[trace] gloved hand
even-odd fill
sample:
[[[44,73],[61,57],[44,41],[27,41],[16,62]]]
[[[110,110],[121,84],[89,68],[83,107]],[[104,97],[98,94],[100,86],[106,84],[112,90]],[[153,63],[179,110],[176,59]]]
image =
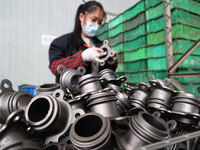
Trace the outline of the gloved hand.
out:
[[[118,54],[116,53],[113,57],[108,59],[107,62],[109,65],[113,65],[116,61],[118,58]]]
[[[98,48],[91,47],[93,48],[89,48],[83,51],[82,53],[82,57],[85,62],[92,62],[96,61],[97,62],[101,62],[100,58],[98,57],[104,56],[102,55],[106,55],[105,54],[102,49]]]

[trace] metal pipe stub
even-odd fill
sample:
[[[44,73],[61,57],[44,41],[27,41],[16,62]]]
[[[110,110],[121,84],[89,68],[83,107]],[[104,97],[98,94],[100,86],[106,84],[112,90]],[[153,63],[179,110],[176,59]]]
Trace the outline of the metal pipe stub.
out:
[[[99,78],[102,79],[106,79],[107,81],[116,80],[116,76],[115,72],[110,69],[105,69],[100,72],[99,73]]]
[[[42,94],[52,94],[55,90],[60,89],[60,85],[57,83],[48,83],[50,84],[45,84],[41,85],[38,87],[37,87],[35,91],[37,95]]]
[[[97,93],[92,93],[87,100],[88,105],[86,106],[89,108],[91,112],[95,112],[100,114],[104,116],[104,117],[115,118],[120,116],[119,111],[118,112],[116,101],[117,101],[116,94],[113,92],[95,92]]]
[[[124,150],[133,150],[141,146],[160,141],[170,138],[170,132],[167,126],[162,121],[148,113],[144,112],[139,112],[139,114],[137,115],[132,116],[132,117],[129,123],[129,127],[128,131],[125,132],[120,134],[121,135],[117,134],[117,139],[119,146],[120,147]]]
[[[169,110],[171,106],[171,102],[173,97],[175,96],[176,92],[169,88],[161,84],[159,81],[155,80],[153,80],[149,81],[149,82],[151,86],[150,89],[152,91],[149,97],[148,98],[147,103],[147,107],[148,109],[163,110]]]
[[[120,113],[120,114],[124,114],[125,113],[131,108],[130,101],[128,98],[128,95],[124,92],[118,92],[116,96],[117,99],[116,104],[117,102],[117,107]]]
[[[89,93],[94,92],[96,92],[102,90],[102,86],[101,85],[100,80],[97,75],[90,74],[86,74],[88,75],[85,75],[79,78],[78,84],[80,88],[81,94]]]
[[[17,92],[12,89],[12,84],[9,80],[5,79],[3,81],[2,79],[0,90],[0,123],[4,124],[8,116],[13,112],[19,109],[21,109],[25,111],[28,104],[31,100],[34,97],[31,94],[26,91],[17,91]]]
[[[71,124],[75,121],[76,117],[84,114],[84,111],[80,109],[74,110],[72,110],[69,104],[63,100],[62,99],[62,98],[64,94],[61,90],[57,90],[52,94],[54,95],[39,95],[33,98],[31,102],[29,104],[26,110],[25,115],[26,120],[31,127],[35,130],[40,132],[41,133],[46,137],[45,142],[45,143],[54,142],[58,142],[60,136],[62,136],[69,128]]]
[[[101,150],[106,149],[104,150],[112,149],[113,145],[111,143],[111,127],[110,122],[108,119],[97,113],[88,113],[78,118],[73,124],[70,130],[70,139],[72,143],[77,150],[89,150],[87,149],[94,150]]]
[[[172,111],[169,113],[172,114],[174,117],[174,119],[180,122],[188,124],[197,124],[200,118],[200,102],[198,97],[194,95],[189,93],[179,92],[178,93],[173,99],[172,104]]]

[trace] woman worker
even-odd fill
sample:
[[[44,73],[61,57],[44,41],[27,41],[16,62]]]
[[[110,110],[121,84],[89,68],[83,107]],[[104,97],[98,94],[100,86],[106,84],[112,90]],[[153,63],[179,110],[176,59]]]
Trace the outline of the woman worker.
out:
[[[96,38],[96,34],[101,26],[106,16],[106,14],[102,6],[99,2],[94,1],[90,1],[80,5],[77,11],[75,20],[75,24],[73,32],[68,34],[63,35],[54,40],[51,44],[49,50],[49,58],[50,62],[49,67],[51,71],[56,77],[56,82],[59,83],[59,74],[57,71],[57,67],[60,65],[64,65],[68,69],[76,69],[81,66],[86,67],[86,73],[97,73],[102,70],[106,68],[111,68],[114,72],[117,67],[117,58],[106,62],[105,66],[99,66],[100,57],[104,55],[103,51],[99,47],[104,43]]]

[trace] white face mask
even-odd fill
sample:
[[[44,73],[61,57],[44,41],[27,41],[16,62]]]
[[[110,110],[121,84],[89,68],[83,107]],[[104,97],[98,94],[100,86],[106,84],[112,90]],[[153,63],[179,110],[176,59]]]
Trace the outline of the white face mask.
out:
[[[94,23],[90,22],[88,22],[87,20],[86,25],[83,29],[83,31],[88,37],[92,37],[96,36],[97,33],[100,28],[100,26]]]

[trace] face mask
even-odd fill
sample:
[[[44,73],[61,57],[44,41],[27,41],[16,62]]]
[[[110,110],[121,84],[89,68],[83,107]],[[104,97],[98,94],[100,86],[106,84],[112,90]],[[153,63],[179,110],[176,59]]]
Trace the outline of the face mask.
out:
[[[99,25],[92,23],[87,21],[86,24],[87,25],[83,28],[83,32],[89,37],[93,37],[96,36],[97,33],[100,27]]]

